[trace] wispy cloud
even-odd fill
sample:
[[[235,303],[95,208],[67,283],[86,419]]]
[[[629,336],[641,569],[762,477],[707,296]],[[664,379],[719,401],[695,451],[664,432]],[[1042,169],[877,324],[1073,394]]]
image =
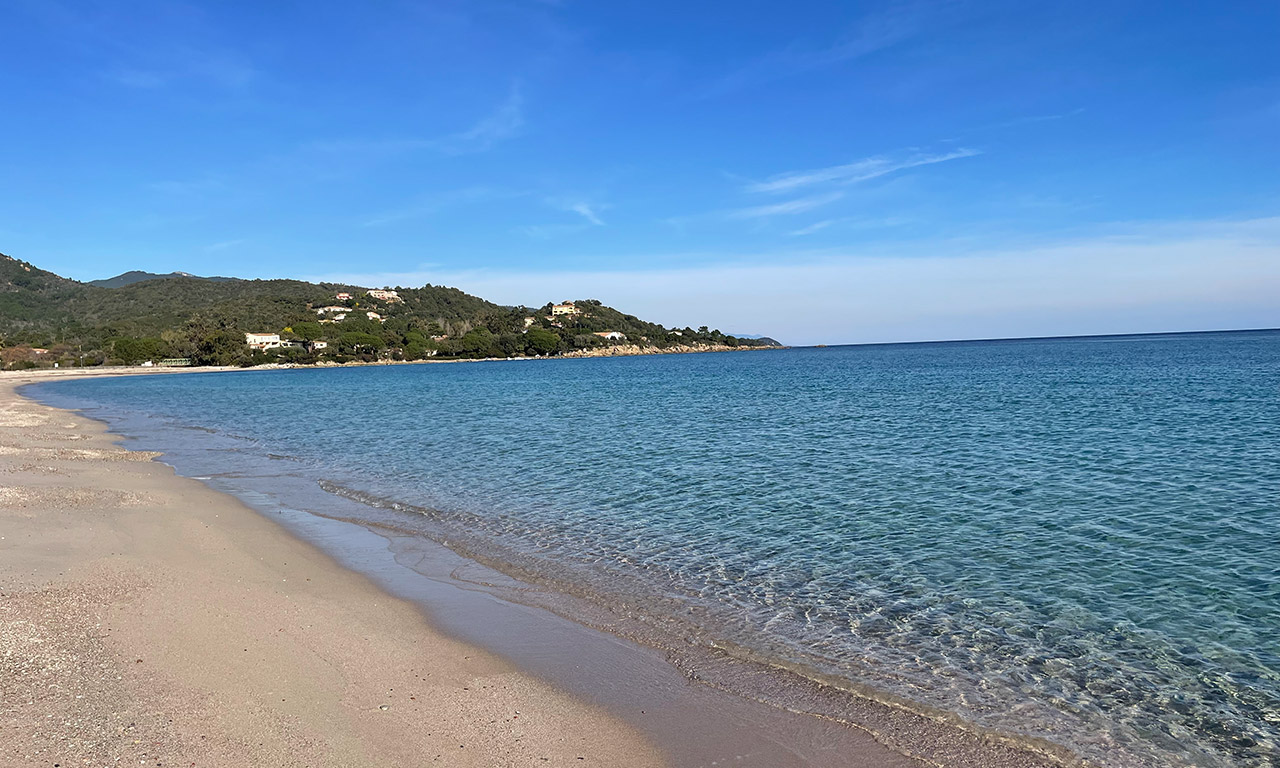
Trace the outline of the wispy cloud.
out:
[[[379,227],[403,221],[425,217],[437,211],[439,206],[433,203],[422,203],[422,204],[387,210],[373,215],[362,222],[361,227]]]
[[[100,74],[105,80],[124,87],[139,90],[156,90],[188,83],[202,83],[233,92],[247,87],[256,76],[255,70],[247,65],[239,65],[229,62],[215,64],[211,62],[209,68],[154,68],[122,67],[106,70]]]
[[[515,228],[515,232],[534,239],[545,240],[560,236],[583,232],[596,226],[590,223],[582,223],[580,224],[545,224],[520,226]]]
[[[594,226],[604,226],[605,222],[601,218],[601,212],[612,206],[601,204],[575,198],[553,198],[544,199],[546,204],[558,210],[578,215]]]
[[[830,193],[791,200],[779,203],[738,209],[726,212],[725,217],[732,219],[754,219],[771,217],[781,215],[791,215],[805,212],[835,202],[843,197],[843,193],[837,192]]]
[[[887,10],[867,15],[854,24],[842,38],[830,45],[814,46],[798,41],[784,48],[769,52],[743,65],[709,85],[696,95],[703,97],[721,96],[755,85],[767,83],[861,58],[897,45],[920,33],[928,17],[937,18],[937,2],[895,3]]]
[[[78,57],[99,58],[97,76],[110,83],[133,89],[152,90],[179,85],[186,87],[201,85],[227,90],[236,90],[248,86],[257,78],[258,72],[248,56],[224,41],[235,40],[213,24],[212,17],[187,4],[173,3],[144,3],[127,11],[111,3],[68,3],[55,0],[12,3],[18,12],[24,12],[55,34],[58,44],[75,48]],[[146,15],[146,23],[138,23]]]
[[[586,203],[579,203],[571,206],[569,210],[580,215],[592,224],[598,226],[603,226],[604,222],[600,218],[595,209],[590,205]]]
[[[876,219],[867,219],[851,217],[842,217],[821,220],[807,226],[788,232],[789,236],[806,236],[835,227],[842,229],[851,229],[866,230],[900,226],[909,222],[909,218],[895,217]]]
[[[548,197],[541,201],[551,208],[580,217],[582,221],[575,223],[554,223],[525,225],[514,228],[516,233],[532,238],[541,240],[550,239],[554,237],[582,232],[591,229],[606,226],[600,213],[612,206],[605,204],[595,203],[578,198]]]
[[[156,89],[168,84],[172,78],[168,75],[153,71],[124,68],[110,71],[104,74],[106,78],[126,87],[140,89]]]
[[[357,138],[318,140],[307,143],[302,149],[327,154],[360,155],[376,157],[392,156],[415,151],[433,151],[447,155],[455,155],[486,151],[501,142],[518,136],[525,124],[523,112],[524,101],[520,87],[514,84],[507,97],[490,113],[465,130],[442,136],[422,138],[408,137]]]
[[[669,217],[663,221],[677,227],[696,222],[751,219],[762,220],[774,217],[795,215],[818,209],[849,197],[852,193],[843,188],[912,168],[940,163],[981,154],[977,149],[961,148],[949,152],[928,154],[915,150],[873,156],[849,163],[813,169],[776,174],[761,181],[744,181],[741,176],[734,176],[745,193],[790,194],[799,196],[782,202],[714,211],[708,213]],[[826,218],[785,233],[792,236],[802,236],[815,233],[839,223],[864,228],[883,225],[848,216],[840,217],[830,215]]]
[[[897,158],[886,155],[874,156],[850,163],[809,170],[781,173],[764,181],[748,184],[747,191],[773,193],[794,191],[799,188],[825,183],[845,185],[858,183],[907,169],[975,156],[982,153],[978,150],[964,148],[941,154],[916,154]]]
[[[360,223],[363,227],[378,227],[409,220],[428,217],[450,206],[494,200],[519,198],[528,195],[526,191],[510,189],[499,189],[483,186],[474,186],[466,188],[422,196],[403,206],[386,210],[372,215]]]
[[[348,155],[386,156],[437,147],[438,139],[428,139],[397,137],[381,137],[379,138],[358,138],[322,139],[310,141],[299,149],[303,152],[313,152],[323,154]]]
[[[1082,106],[1062,113],[1031,115],[1015,118],[991,124],[984,127],[985,130],[993,130],[1061,120],[1081,114],[1086,110]]]
[[[204,247],[204,251],[208,253],[212,253],[225,250],[239,246],[247,242],[245,239],[235,239],[211,244]]]
[[[183,180],[164,180],[150,183],[146,186],[152,191],[173,196],[186,196],[193,195],[221,190],[226,188],[226,182],[220,178],[207,176],[203,178]]]
[[[258,77],[257,69],[246,56],[237,51],[217,46],[204,47],[181,45],[138,45],[116,44],[114,58],[124,63],[106,69],[100,75],[107,80],[121,86],[143,90],[152,90],[173,86],[204,85],[227,91],[238,91],[250,86]]]
[[[792,231],[787,234],[794,236],[806,236],[828,228],[832,225],[836,223],[837,219],[825,219]]]
[[[469,129],[438,140],[440,148],[444,151],[454,153],[485,150],[497,143],[514,137],[519,134],[525,123],[523,112],[523,96],[520,88],[517,84],[512,86],[506,100],[493,112],[479,121]]]

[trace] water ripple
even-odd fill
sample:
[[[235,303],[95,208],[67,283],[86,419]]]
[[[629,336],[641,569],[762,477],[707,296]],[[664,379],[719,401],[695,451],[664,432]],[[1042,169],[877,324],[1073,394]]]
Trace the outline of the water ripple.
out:
[[[638,614],[695,616],[702,634],[959,713],[981,724],[1058,741],[1105,765],[1268,766],[1280,744],[1280,333],[895,346],[508,365],[485,364],[72,382],[56,385],[68,392],[241,436],[247,452],[274,452],[337,485],[431,511],[432,524],[497,556],[518,556]]]

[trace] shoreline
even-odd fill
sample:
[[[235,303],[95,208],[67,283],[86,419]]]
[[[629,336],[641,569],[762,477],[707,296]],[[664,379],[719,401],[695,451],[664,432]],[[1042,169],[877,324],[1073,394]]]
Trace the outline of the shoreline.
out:
[[[322,361],[311,363],[267,363],[249,366],[177,366],[107,365],[63,368],[41,367],[0,371],[0,377],[28,375],[83,376],[100,376],[167,373],[299,369],[318,369],[402,365],[577,359],[752,351],[783,350],[792,348],[786,345],[774,346],[732,346],[717,344],[691,346],[679,344],[668,347],[642,346],[631,344],[623,344],[591,349],[577,350],[555,355],[475,358],[429,358],[410,360],[380,360],[371,362],[353,361],[342,362]]]
[[[746,765],[893,765],[952,765],[1041,766],[1068,764],[1073,760],[1054,745],[1037,744],[971,727],[944,712],[924,712],[879,698],[870,691],[860,695],[797,670],[779,669],[719,646],[696,661],[675,659],[669,648],[649,647],[614,621],[577,623],[564,617],[536,630],[585,647],[584,632],[596,631],[606,635],[604,649],[587,653],[598,667],[620,661],[632,678],[620,683],[645,700],[672,703],[695,719],[708,704],[727,710],[718,718],[701,716],[698,731],[707,740],[706,730],[729,729],[718,738],[724,748],[739,746],[735,741],[763,735],[761,747],[782,749],[767,762],[747,761]],[[311,543],[339,560],[339,565],[372,577],[383,590],[408,599],[427,614],[427,623],[438,629],[440,595],[425,595],[419,572],[412,577],[369,559],[385,559],[397,536],[364,521],[316,523],[318,516],[300,512],[283,522],[289,533]],[[600,687],[610,681],[585,679],[541,660],[528,658],[506,638],[444,620],[445,634],[496,652],[519,668],[610,711],[664,747],[676,756],[672,764],[703,764],[709,753],[704,748],[693,761],[694,749],[679,732],[688,729],[681,723],[638,722],[620,705],[618,693],[601,695]],[[771,679],[791,675],[808,681],[807,699],[785,708],[752,699],[751,691],[726,686],[714,679],[718,663],[735,665],[739,674],[745,664],[753,667],[752,674]],[[324,543],[335,531],[319,530],[333,524],[359,527],[380,536],[361,557],[347,561]],[[452,559],[452,568],[484,568],[467,559],[470,552],[436,546],[437,551],[417,554],[436,563],[436,579],[458,593],[457,578],[439,565]],[[521,589],[502,591],[491,586],[483,594],[507,603],[506,618],[525,606],[549,615],[555,608],[528,601],[509,602]],[[678,682],[699,695],[663,693],[656,697],[642,689],[673,672]],[[212,372],[208,369],[116,369],[99,375],[142,373]],[[470,577],[474,582],[511,577],[496,572]],[[857,716],[849,717],[849,697],[859,701]],[[770,731],[761,718],[788,722]],[[607,646],[632,643],[626,654]],[[37,373],[32,380],[47,378]],[[424,542],[418,549],[431,549]]]
[[[455,765],[665,765],[660,751],[628,725],[518,670],[492,654],[450,638],[427,624],[416,606],[392,596],[243,504],[152,460],[156,454],[126,451],[101,423],[17,396],[17,376],[0,383],[0,602],[0,666],[5,684],[0,690],[0,765],[113,764],[126,760],[153,765],[380,765],[445,763]]]

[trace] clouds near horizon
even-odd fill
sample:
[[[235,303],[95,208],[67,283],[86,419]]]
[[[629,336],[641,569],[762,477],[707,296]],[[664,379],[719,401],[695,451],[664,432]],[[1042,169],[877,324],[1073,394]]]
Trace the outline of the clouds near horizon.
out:
[[[933,243],[907,253],[850,253],[805,250],[770,260],[721,258],[717,263],[658,269],[539,271],[452,270],[445,268],[403,273],[347,272],[310,275],[312,279],[370,285],[447,284],[504,304],[539,306],[549,300],[600,298],[624,311],[673,326],[712,324],[728,332],[770,335],[790,344],[901,342],[923,340],[1150,332],[1280,326],[1280,217],[1246,221],[1134,225],[1089,237],[988,249]]]

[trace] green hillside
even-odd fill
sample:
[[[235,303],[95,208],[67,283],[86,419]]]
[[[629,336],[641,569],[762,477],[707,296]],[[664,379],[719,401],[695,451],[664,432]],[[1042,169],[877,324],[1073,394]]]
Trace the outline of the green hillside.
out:
[[[396,288],[396,298],[374,298],[365,287],[286,280],[253,280],[131,273],[94,284],[71,280],[0,254],[0,359],[6,366],[130,364],[164,358],[187,358],[198,364],[243,364],[456,357],[467,358],[560,354],[621,343],[659,348],[674,345],[770,346],[772,341],[736,339],[709,329],[666,329],[591,300],[578,301],[578,314],[552,316],[552,302],[539,309],[500,306],[454,288],[428,285],[418,288]],[[284,347],[253,351],[244,342],[246,333],[279,334]],[[625,339],[606,339],[599,334],[622,333]]]

